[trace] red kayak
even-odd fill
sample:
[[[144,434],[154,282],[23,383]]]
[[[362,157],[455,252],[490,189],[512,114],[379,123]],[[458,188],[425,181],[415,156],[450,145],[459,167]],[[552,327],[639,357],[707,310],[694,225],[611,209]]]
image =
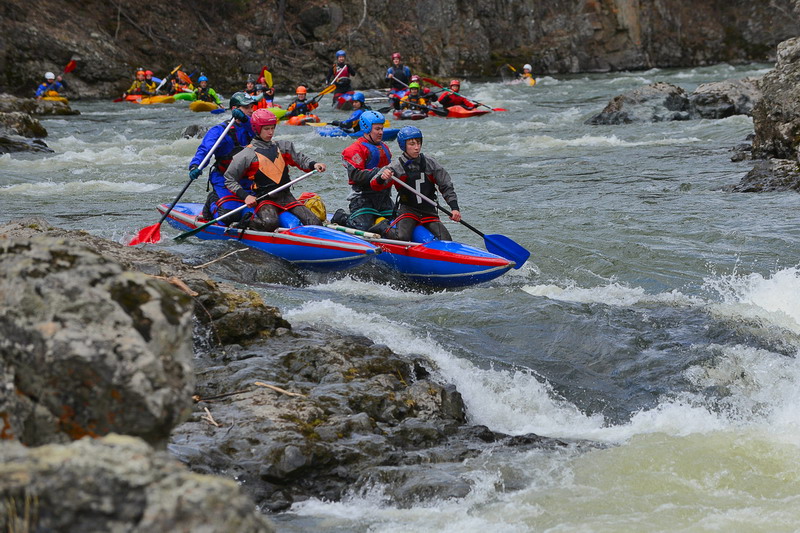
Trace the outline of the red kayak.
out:
[[[470,110],[458,105],[447,108],[448,113],[446,118],[466,118],[483,115],[484,115],[489,113],[493,111],[489,109],[483,109],[475,108]]]

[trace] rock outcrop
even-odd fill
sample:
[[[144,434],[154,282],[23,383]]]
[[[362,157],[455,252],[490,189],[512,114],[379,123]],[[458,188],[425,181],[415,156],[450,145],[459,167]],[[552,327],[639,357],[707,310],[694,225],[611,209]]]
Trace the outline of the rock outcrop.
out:
[[[23,0],[5,0],[0,11],[0,89],[30,96],[45,71],[59,72],[74,56],[79,67],[67,76],[74,96],[116,96],[129,85],[133,69],[144,65],[161,75],[179,64],[211,75],[213,87],[227,92],[242,86],[247,74],[256,74],[263,65],[269,65],[279,91],[286,91],[302,82],[320,88],[335,51],[346,47],[350,60],[360,68],[354,84],[361,88],[381,86],[391,52],[399,51],[417,72],[440,77],[465,76],[496,76],[498,67],[507,63],[532,63],[535,74],[642,69],[733,62],[770,60],[777,43],[800,33],[797,7],[793,0],[754,2],[747,0],[691,4],[678,0],[485,0],[455,3],[436,0],[411,0],[399,3],[356,0],[341,0],[311,4],[294,0],[273,3],[172,0],[152,0],[144,10],[123,3],[88,0],[79,4],[43,0],[33,9]]]
[[[47,131],[33,115],[70,115],[79,114],[78,110],[72,110],[68,104],[62,102],[48,101],[29,98],[18,98],[9,94],[0,94],[0,154],[12,152],[25,151],[52,152],[41,138],[47,137]]]

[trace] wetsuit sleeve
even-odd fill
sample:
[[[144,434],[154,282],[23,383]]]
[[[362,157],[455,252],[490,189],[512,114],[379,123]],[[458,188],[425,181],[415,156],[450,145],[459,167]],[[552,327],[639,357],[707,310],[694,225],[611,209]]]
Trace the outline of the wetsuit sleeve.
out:
[[[214,89],[210,88],[208,92],[209,92],[209,94],[214,100],[216,104],[221,105],[220,97],[219,96]]]
[[[436,161],[429,157],[425,158],[426,165],[436,184],[443,197],[452,210],[460,210],[459,207],[456,193],[449,173]]]
[[[275,142],[283,156],[285,162],[290,165],[307,172],[313,169],[316,163],[317,162],[305,154],[296,150],[293,143],[291,141],[281,140]]]
[[[43,83],[38,87],[36,91],[35,96],[38,97],[42,96],[45,90],[45,89],[49,86]]]
[[[223,125],[218,125],[213,127],[207,132],[190,163],[189,167],[195,165],[199,166],[205,157],[214,145],[224,129]]]
[[[252,162],[257,159],[253,150],[249,148],[245,148],[234,156],[229,166],[224,175],[225,181],[225,186],[233,193],[243,200],[251,193],[240,186],[239,181]]]
[[[370,186],[372,190],[379,191],[395,187],[401,190],[401,186],[397,184],[391,179],[384,183],[379,180],[380,173],[376,173],[370,181]],[[402,165],[401,159],[398,159],[387,166],[378,170],[382,173],[385,167],[391,169],[394,173],[395,177],[401,178],[406,173]]]

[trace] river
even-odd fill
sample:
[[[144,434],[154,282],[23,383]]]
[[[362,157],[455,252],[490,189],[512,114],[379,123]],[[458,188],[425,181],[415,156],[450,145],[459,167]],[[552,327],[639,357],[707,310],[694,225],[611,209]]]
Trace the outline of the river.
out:
[[[797,223],[800,195],[793,193],[737,194],[723,191],[750,170],[750,163],[731,163],[731,149],[754,130],[750,117],[612,126],[585,125],[611,98],[627,90],[661,80],[692,90],[700,83],[767,73],[770,65],[716,66],[702,68],[545,77],[534,87],[496,83],[465,83],[461,93],[507,111],[465,120],[428,119],[414,123],[424,131],[424,152],[437,158],[452,174],[465,220],[485,232],[506,235],[532,251],[528,264],[484,285],[452,291],[422,290],[371,268],[335,275],[305,274],[251,250],[220,261],[214,273],[257,289],[294,324],[319,324],[368,337],[399,352],[426,355],[443,379],[456,385],[465,399],[470,422],[503,432],[595,441],[599,447],[518,452],[493,448],[457,468],[474,487],[468,497],[401,508],[388,504],[380,489],[349,495],[341,502],[305,501],[274,517],[281,531],[476,532],[796,531],[800,520],[800,228]],[[215,124],[221,117],[190,113],[184,104],[153,106],[77,101],[81,116],[43,120],[54,154],[0,156],[0,221],[42,215],[52,224],[125,242],[159,218],[154,205],[172,200],[187,180],[186,167],[199,141],[179,137],[188,124]],[[299,189],[320,192],[330,211],[346,206],[346,176],[338,155],[348,142],[317,136],[311,127],[279,126],[277,134],[330,166],[328,172],[305,181]],[[164,241],[159,246],[200,264],[237,248],[236,244]],[[448,226],[455,239],[481,247],[482,238],[452,221]],[[347,113],[329,110],[327,97],[319,113],[323,120],[343,119]],[[202,179],[188,190],[185,200],[204,201]],[[165,238],[178,233],[164,225]]]

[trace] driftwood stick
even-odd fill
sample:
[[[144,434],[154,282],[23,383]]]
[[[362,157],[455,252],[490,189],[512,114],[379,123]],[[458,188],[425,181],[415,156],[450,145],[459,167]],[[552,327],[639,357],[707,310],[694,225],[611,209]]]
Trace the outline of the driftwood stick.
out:
[[[243,248],[231,251],[217,258],[203,264],[191,267],[194,269],[200,269],[212,264],[223,259],[240,252],[247,250],[247,248]]]
[[[254,383],[255,385],[268,388],[275,391],[289,396],[296,397],[305,397],[305,395],[298,393],[294,393],[273,385],[267,384],[259,381]]]
[[[214,419],[209,410],[207,407],[203,407],[206,414],[202,417],[201,418],[217,427],[221,427]]]
[[[253,389],[245,389],[206,397],[201,397],[197,395],[192,396],[192,398],[195,403],[212,401],[214,400],[221,399],[240,394],[246,393],[251,391]]]

